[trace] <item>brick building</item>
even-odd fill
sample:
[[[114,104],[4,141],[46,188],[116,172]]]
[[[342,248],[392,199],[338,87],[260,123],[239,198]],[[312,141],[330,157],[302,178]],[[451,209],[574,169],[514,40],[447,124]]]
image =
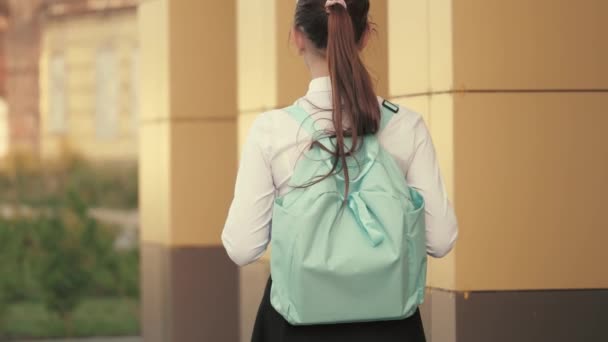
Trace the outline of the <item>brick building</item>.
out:
[[[39,146],[38,126],[39,122],[39,94],[38,90],[39,78],[38,66],[40,50],[40,25],[42,0],[6,0],[4,4],[8,14],[7,26],[4,35],[4,45],[6,72],[5,76],[6,94],[6,99],[8,107],[7,123],[8,131],[8,144],[11,150],[27,151],[37,153]]]
[[[8,146],[8,137],[9,131],[8,129],[7,106],[5,98],[6,94],[6,68],[5,47],[3,43],[4,41],[5,32],[8,26],[8,3],[4,0],[0,1],[0,158],[7,154]]]
[[[5,60],[5,45],[0,43],[0,98],[4,98],[6,89],[5,84],[6,75]],[[8,26],[8,14],[9,16],[8,8],[8,4],[4,1],[0,1],[0,42],[4,41],[5,32]]]
[[[65,152],[76,153],[90,159],[108,159],[135,160],[137,155],[137,93],[136,89],[138,40],[137,31],[136,0],[117,0],[109,1],[87,0],[2,0],[8,16],[8,24],[3,38],[6,55],[6,97],[8,104],[8,144],[11,151],[25,151],[46,159],[59,157]]]

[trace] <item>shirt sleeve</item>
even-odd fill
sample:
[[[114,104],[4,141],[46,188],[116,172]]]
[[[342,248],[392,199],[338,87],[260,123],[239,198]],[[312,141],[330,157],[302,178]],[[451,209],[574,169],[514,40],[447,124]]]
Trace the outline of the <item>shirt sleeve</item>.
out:
[[[418,117],[414,125],[415,138],[414,145],[415,149],[406,175],[406,179],[409,185],[419,191],[425,201],[425,209],[427,253],[434,257],[442,257],[448,254],[453,247],[458,235],[458,225],[453,207],[448,198],[431,136],[422,118]]]
[[[239,266],[243,266],[253,262],[261,257],[264,253],[270,240],[270,227],[275,193],[270,164],[265,155],[263,148],[260,143],[265,133],[259,117],[254,123],[244,144],[237,176],[234,196],[222,234],[222,242],[230,258]]]

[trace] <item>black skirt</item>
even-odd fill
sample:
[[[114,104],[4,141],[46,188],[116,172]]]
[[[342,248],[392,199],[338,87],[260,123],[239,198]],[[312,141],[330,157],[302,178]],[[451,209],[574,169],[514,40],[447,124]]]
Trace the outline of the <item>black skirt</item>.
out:
[[[257,316],[252,337],[252,342],[333,342],[337,341],[360,342],[366,341],[381,342],[426,342],[419,310],[413,315],[403,320],[359,323],[301,326],[292,326],[272,307],[270,300],[271,279],[269,278]]]

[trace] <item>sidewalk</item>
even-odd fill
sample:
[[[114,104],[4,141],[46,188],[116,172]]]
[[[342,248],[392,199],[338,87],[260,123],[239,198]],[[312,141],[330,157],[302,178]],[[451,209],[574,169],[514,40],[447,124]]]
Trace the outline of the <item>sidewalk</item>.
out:
[[[142,342],[141,337],[99,337],[99,338],[67,339],[40,340],[30,340],[32,341],[19,340],[19,342]]]

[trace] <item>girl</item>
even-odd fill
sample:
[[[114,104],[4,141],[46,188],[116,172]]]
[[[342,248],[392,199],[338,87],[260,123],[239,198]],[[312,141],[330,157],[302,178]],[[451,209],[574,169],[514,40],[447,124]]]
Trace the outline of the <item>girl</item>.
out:
[[[331,153],[335,162],[333,174],[343,172],[348,156],[369,136],[376,135],[381,145],[396,161],[409,186],[417,190],[425,200],[426,248],[428,255],[439,257],[446,255],[452,248],[457,236],[457,223],[453,208],[448,200],[430,135],[420,115],[383,101],[375,95],[371,79],[359,55],[366,45],[370,36],[370,24],[368,16],[370,4],[369,0],[298,0],[296,7],[292,38],[312,77],[307,94],[296,101],[323,130],[330,133],[336,142]],[[275,199],[295,189],[290,182],[294,169],[306,150],[315,144],[315,138],[308,133],[282,109],[261,114],[253,124],[244,147],[236,183],[235,195],[222,236],[223,243],[232,260],[243,267],[261,257],[271,239],[271,223]],[[269,280],[256,320],[252,342],[331,341],[426,341],[419,311],[404,319],[387,321],[316,325],[291,325],[270,304],[271,279]],[[396,113],[384,129],[380,129],[382,104]],[[349,148],[345,142],[345,138],[352,142]]]

